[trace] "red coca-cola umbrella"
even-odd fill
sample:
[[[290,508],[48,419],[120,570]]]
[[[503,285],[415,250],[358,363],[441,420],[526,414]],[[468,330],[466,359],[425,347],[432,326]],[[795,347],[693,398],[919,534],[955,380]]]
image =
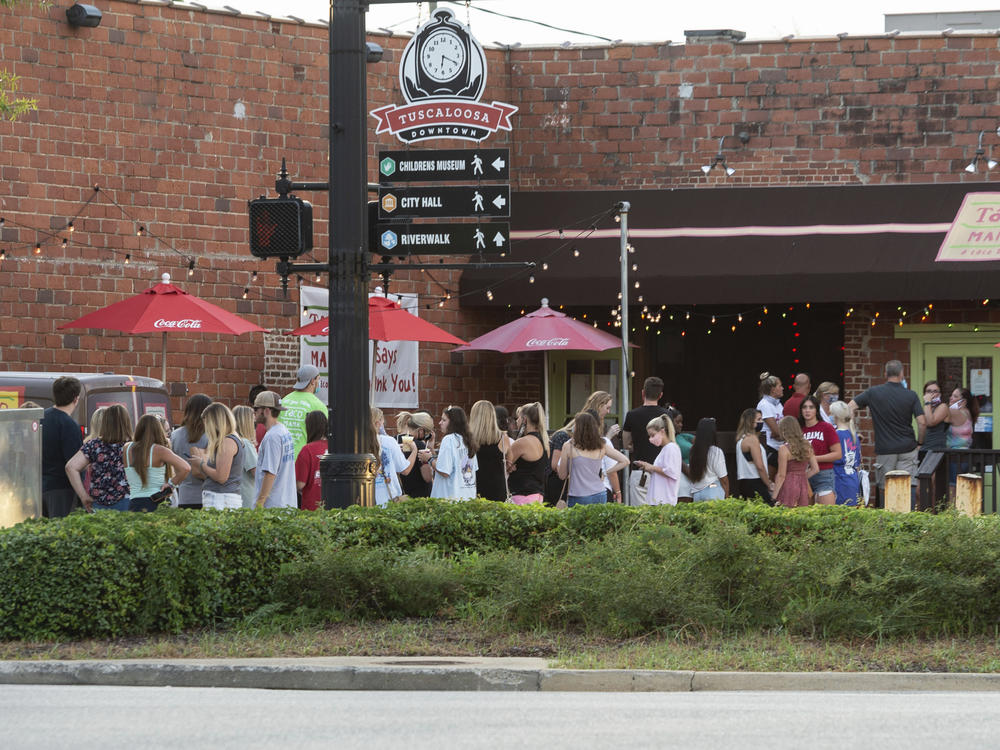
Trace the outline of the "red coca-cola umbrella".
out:
[[[403,341],[430,342],[454,344],[466,344],[463,340],[431,323],[416,316],[401,308],[399,304],[381,296],[373,296],[368,299],[369,322],[369,339],[376,342]],[[327,336],[329,329],[329,317],[325,317],[289,332],[293,335],[314,336]],[[370,383],[372,399],[374,398],[375,378],[375,360],[373,356]]]
[[[410,341],[458,344],[465,345],[465,341],[431,323],[416,316],[401,308],[399,304],[384,297],[374,296],[368,300],[369,320],[369,339],[376,341]],[[328,336],[329,317],[325,317],[289,332],[293,335]]]
[[[57,328],[87,328],[113,330],[131,334],[155,332],[162,332],[162,380],[166,383],[166,362],[167,332],[172,331],[239,334],[266,330],[220,307],[192,295],[169,283],[171,275],[163,273],[162,282],[136,295],[90,313]]]
[[[490,350],[502,352],[565,350],[601,351],[621,347],[621,339],[579,321],[549,307],[547,299],[543,299],[540,308],[487,333],[456,349],[456,351],[471,350]]]
[[[489,350],[507,353],[527,351],[543,351],[545,360],[543,389],[545,404],[548,412],[548,376],[547,351],[557,350],[603,351],[622,347],[622,339],[609,334],[549,307],[548,300],[543,298],[540,308],[474,339],[464,346],[457,347],[455,351],[478,350]]]

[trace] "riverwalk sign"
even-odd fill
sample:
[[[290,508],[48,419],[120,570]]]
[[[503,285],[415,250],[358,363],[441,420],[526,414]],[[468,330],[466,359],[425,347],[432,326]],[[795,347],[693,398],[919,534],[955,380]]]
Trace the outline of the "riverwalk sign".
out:
[[[403,151],[379,151],[379,181],[383,184],[389,183],[470,180],[509,180],[509,149],[441,149],[437,150]]]
[[[413,254],[456,255],[499,254],[506,252],[510,237],[509,224],[502,222],[483,222],[479,223],[389,224],[380,224],[376,252],[389,256],[406,256]]]

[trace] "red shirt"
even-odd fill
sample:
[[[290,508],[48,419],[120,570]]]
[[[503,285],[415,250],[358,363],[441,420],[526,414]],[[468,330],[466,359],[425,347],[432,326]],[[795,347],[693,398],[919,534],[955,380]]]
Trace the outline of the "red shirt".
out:
[[[326,452],[327,444],[325,439],[307,444],[301,449],[295,462],[295,470],[296,482],[305,482],[302,490],[301,509],[316,510],[323,506],[321,494],[322,480],[320,470],[320,457]]]
[[[812,444],[814,453],[817,457],[831,452],[833,447],[839,445],[839,439],[835,428],[821,419],[814,427],[803,427],[803,437]],[[818,464],[820,470],[833,469],[833,462],[822,462]]]
[[[259,448],[260,443],[267,431],[266,425],[261,424],[255,424],[255,433],[256,443]]]
[[[783,414],[786,416],[794,416],[797,420],[800,416],[800,406],[807,394],[801,394],[795,393],[785,402],[783,409]]]

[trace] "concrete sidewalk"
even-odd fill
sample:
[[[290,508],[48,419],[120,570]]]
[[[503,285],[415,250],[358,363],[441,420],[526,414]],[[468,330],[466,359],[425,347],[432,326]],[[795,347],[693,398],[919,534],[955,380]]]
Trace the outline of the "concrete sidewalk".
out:
[[[551,669],[543,658],[408,657],[323,657],[319,658],[112,660],[55,661],[0,661],[0,684],[95,685],[203,687],[236,687],[266,689],[337,690],[556,691],[631,692],[750,691],[772,690],[883,691],[1000,691],[1000,674],[916,673],[832,673],[705,672],[657,670],[585,670]]]

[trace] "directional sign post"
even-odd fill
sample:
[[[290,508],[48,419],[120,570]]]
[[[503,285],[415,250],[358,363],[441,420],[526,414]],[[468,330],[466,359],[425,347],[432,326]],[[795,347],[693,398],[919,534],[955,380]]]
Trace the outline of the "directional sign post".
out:
[[[475,185],[470,186],[416,187],[379,187],[379,219],[421,217],[510,217],[510,190],[508,185]]]
[[[504,222],[485,222],[477,224],[443,223],[427,224],[393,224],[379,223],[377,227],[378,237],[375,251],[385,255],[404,256],[412,254],[455,255],[498,254],[506,252],[509,241],[509,224]]]
[[[447,181],[509,180],[509,149],[453,149],[447,150],[397,151],[379,151],[379,179],[381,183]]]

